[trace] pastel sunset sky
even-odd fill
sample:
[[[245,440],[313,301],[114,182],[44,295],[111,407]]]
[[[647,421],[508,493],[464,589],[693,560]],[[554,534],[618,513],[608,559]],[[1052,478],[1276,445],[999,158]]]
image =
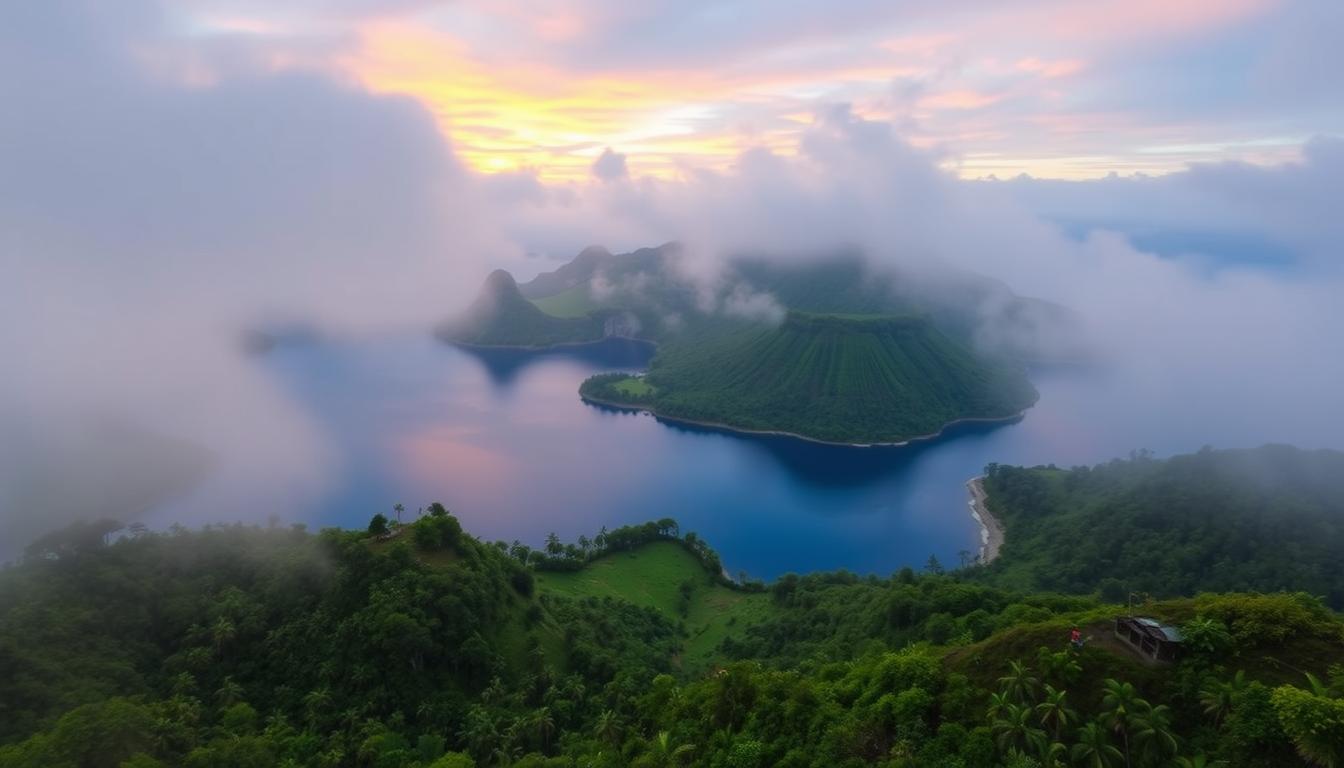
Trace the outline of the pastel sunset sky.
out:
[[[799,0],[683,1],[375,0],[270,3],[257,0],[193,0],[175,5],[175,33],[184,48],[233,46],[260,55],[274,69],[316,69],[353,80],[374,92],[407,95],[426,106],[465,163],[481,172],[528,171],[547,181],[581,179],[606,147],[626,156],[631,175],[667,177],[690,169],[724,169],[743,151],[757,147],[788,155],[823,106],[843,102],[861,119],[891,123],[909,143],[937,154],[943,167],[964,178],[1017,176],[1082,179],[1115,174],[1171,172],[1194,162],[1236,160],[1265,165],[1293,160],[1310,136],[1344,132],[1337,74],[1344,64],[1334,40],[1342,25],[1336,4],[1287,0],[1030,0],[1019,2],[803,2]]]

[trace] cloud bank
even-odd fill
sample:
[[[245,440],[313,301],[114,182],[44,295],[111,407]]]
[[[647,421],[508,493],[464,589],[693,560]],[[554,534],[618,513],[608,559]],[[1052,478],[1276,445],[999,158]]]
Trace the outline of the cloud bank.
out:
[[[143,54],[160,43],[165,19],[151,4],[25,3],[0,31],[0,93],[9,108],[0,131],[0,353],[6,373],[0,380],[0,541],[20,541],[71,516],[139,514],[117,503],[151,503],[157,487],[178,490],[182,473],[207,464],[215,495],[201,492],[201,516],[232,519],[261,503],[274,510],[321,487],[329,459],[317,427],[241,351],[246,330],[301,321],[331,333],[359,333],[391,326],[423,327],[471,292],[492,251],[475,206],[472,184],[421,107],[405,99],[379,97],[322,76],[269,73],[245,56],[222,56],[195,83],[163,78]],[[165,461],[185,442],[198,458],[184,467]]]

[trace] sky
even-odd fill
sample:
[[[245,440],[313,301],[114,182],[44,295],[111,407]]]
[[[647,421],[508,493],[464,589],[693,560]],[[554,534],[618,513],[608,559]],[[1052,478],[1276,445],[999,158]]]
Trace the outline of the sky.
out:
[[[299,327],[330,341],[425,331],[466,305],[489,270],[505,266],[523,280],[599,243],[617,252],[677,240],[685,244],[684,275],[714,295],[742,296],[722,265],[743,250],[794,260],[843,247],[860,249],[874,266],[971,270],[1078,311],[1078,326],[1135,398],[1156,411],[1242,418],[1253,409],[1268,438],[1344,448],[1342,266],[1344,175],[1344,47],[1337,45],[1344,5],[1333,1],[922,2],[550,3],[402,0],[118,0],[49,0],[6,7],[0,29],[0,474],[0,552],[68,519],[145,509],[164,494],[205,484],[194,520],[265,520],[275,509],[321,496],[337,467],[323,423],[243,350],[254,330]]]
[[[940,165],[965,178],[1018,176],[1077,179],[1179,170],[1191,162],[1238,160],[1263,164],[1291,160],[1311,134],[1344,132],[1337,33],[1344,24],[1339,4],[1328,0],[962,0],[940,3],[895,0],[819,3],[802,0],[686,1],[380,0],[269,3],[244,0],[190,0],[173,5],[173,43],[253,49],[274,69],[309,69],[352,79],[376,93],[405,94],[424,105],[470,167],[481,172],[528,171],[548,181],[581,179],[607,149],[624,155],[631,173],[667,177],[693,169],[725,169],[747,148],[791,152],[822,106],[844,102],[861,118],[893,122],[913,145],[937,151]]]

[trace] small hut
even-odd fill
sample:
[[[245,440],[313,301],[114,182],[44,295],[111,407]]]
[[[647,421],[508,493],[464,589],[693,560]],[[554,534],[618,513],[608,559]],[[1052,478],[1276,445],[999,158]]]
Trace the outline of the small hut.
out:
[[[1154,662],[1168,663],[1175,661],[1178,656],[1182,639],[1179,630],[1149,617],[1125,616],[1116,618],[1114,635],[1143,657]]]

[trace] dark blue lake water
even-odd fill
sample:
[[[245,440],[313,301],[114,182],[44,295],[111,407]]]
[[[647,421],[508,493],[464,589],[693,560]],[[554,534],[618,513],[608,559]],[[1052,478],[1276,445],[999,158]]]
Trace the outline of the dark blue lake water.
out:
[[[769,578],[784,572],[845,568],[861,573],[887,574],[905,565],[922,566],[932,553],[949,566],[979,546],[979,529],[968,513],[965,483],[989,462],[1091,464],[1145,448],[1164,454],[1198,449],[1205,442],[1229,447],[1264,442],[1234,423],[1126,403],[1125,387],[1097,373],[1039,372],[1034,376],[1042,400],[1015,425],[959,427],[938,440],[902,448],[834,448],[787,438],[752,437],[674,426],[644,414],[615,412],[584,404],[577,395],[578,384],[594,371],[642,368],[651,351],[628,341],[546,353],[464,350],[421,337],[357,343],[281,346],[268,355],[267,364],[312,411],[335,444],[341,466],[336,488],[305,512],[312,524],[363,527],[371,515],[401,501],[411,512],[433,501],[443,501],[478,537],[539,543],[552,530],[566,540],[607,528],[667,516],[711,541],[731,571]]]

